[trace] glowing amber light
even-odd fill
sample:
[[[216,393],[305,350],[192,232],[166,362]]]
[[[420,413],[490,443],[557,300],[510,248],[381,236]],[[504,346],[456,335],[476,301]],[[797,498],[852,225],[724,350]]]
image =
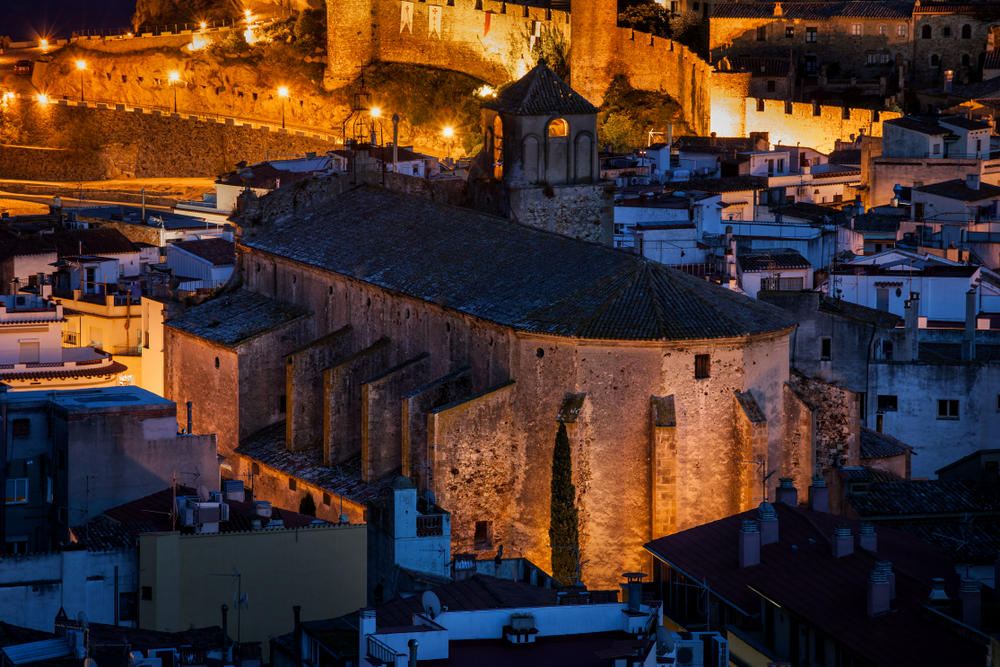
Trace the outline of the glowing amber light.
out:
[[[205,30],[207,27],[207,23],[203,21],[199,23],[201,31],[202,30]]]
[[[486,83],[481,86],[475,92],[476,95],[482,98],[492,97],[496,97],[496,89]]]
[[[442,131],[444,138],[451,139],[454,135],[454,128],[451,126],[445,126]]]
[[[381,109],[378,107],[372,107],[370,110],[370,116],[374,118],[380,118],[381,116]]]
[[[86,62],[83,60],[77,60],[75,64],[76,64],[76,68],[79,70],[85,70],[86,68]]]
[[[289,96],[289,91],[288,87],[284,86],[280,86],[277,90],[279,97],[285,98]]]
[[[177,71],[173,71],[168,74],[168,79],[170,83],[177,83],[180,79],[180,75]]]
[[[43,93],[39,93],[36,97],[37,102],[40,104],[45,105],[49,103],[49,99],[47,95]]]
[[[39,43],[40,49],[44,49],[48,48],[49,45],[48,40],[43,38],[44,39],[40,39]]]

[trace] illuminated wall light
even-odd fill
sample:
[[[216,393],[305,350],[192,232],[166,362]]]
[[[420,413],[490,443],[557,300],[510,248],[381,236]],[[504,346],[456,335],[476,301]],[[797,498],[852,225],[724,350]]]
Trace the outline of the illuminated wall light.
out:
[[[373,118],[380,118],[381,116],[381,110],[380,108],[376,106],[377,107],[372,107],[370,110],[370,116]]]
[[[201,21],[199,25],[201,30],[206,30],[207,26],[207,24],[205,21]]]
[[[247,28],[243,34],[245,41],[249,44],[254,44],[256,41],[256,37],[252,29],[253,28]]]
[[[36,94],[36,100],[39,104],[43,105],[47,105],[50,101],[48,95],[42,93]]]
[[[39,47],[44,50],[48,48],[49,44],[48,40],[43,38],[39,40]]]
[[[442,131],[443,138],[449,139],[454,137],[454,128],[451,126],[445,126]]]
[[[190,51],[197,51],[205,48],[210,44],[210,40],[206,38],[201,36],[195,35],[192,39],[191,43],[188,44],[186,48]]]
[[[475,95],[481,98],[496,97],[496,89],[491,86],[487,84],[483,84],[482,86],[475,90]]]

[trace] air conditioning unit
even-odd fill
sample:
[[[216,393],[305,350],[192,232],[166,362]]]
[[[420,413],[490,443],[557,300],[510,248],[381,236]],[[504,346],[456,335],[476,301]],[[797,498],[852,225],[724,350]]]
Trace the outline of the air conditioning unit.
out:
[[[720,635],[717,634],[709,639],[709,646],[712,656],[712,660],[710,664],[714,667],[728,667],[729,663],[729,656],[728,641]]]
[[[704,663],[704,645],[701,639],[684,639],[676,642],[676,663],[677,667],[701,667]]]

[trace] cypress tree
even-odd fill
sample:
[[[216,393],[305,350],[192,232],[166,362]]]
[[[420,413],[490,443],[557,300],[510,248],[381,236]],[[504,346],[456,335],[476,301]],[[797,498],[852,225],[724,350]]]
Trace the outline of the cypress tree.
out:
[[[552,575],[560,584],[569,585],[575,583],[579,553],[578,526],[578,511],[575,505],[575,488],[572,482],[572,462],[570,445],[565,424],[560,422],[556,437],[552,463],[550,524],[549,535],[551,550]]]
[[[301,514],[315,517],[317,509],[315,503],[315,502],[310,493],[307,492],[302,498],[299,505],[299,513]]]

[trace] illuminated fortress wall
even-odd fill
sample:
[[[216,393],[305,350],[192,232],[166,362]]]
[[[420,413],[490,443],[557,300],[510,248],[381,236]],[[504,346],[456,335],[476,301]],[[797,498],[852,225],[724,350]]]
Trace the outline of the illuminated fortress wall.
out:
[[[856,109],[777,100],[761,100],[745,97],[745,115],[744,132],[769,132],[770,141],[775,144],[800,144],[824,152],[834,151],[835,140],[839,138],[846,139],[853,135],[863,134],[876,137],[882,137],[881,121],[901,117],[899,112],[880,112],[867,109]]]

